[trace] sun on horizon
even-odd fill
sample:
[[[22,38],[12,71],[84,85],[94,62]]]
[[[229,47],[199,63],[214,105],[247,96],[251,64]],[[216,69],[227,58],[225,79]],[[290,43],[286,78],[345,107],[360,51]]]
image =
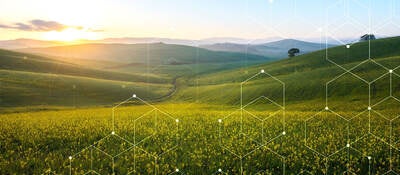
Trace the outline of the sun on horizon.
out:
[[[93,32],[86,28],[84,28],[80,29],[71,27],[60,31],[49,31],[44,33],[43,35],[43,39],[46,40],[54,41],[71,42],[82,40],[94,40],[99,39],[101,38],[97,32]]]

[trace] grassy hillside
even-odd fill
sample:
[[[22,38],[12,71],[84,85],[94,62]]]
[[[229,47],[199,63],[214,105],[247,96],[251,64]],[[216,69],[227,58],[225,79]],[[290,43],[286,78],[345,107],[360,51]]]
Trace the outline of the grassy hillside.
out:
[[[344,46],[340,46],[303,55],[271,63],[263,64],[250,67],[243,69],[229,70],[217,73],[205,75],[191,80],[186,80],[187,86],[180,89],[175,99],[179,100],[183,99],[209,103],[210,102],[218,103],[239,104],[240,98],[240,82],[244,81],[257,73],[262,69],[284,82],[286,86],[286,101],[293,103],[308,100],[315,100],[320,101],[321,106],[325,106],[325,83],[336,77],[346,72],[326,59],[328,59],[347,69],[353,68],[363,61],[365,63],[350,71],[366,81],[371,82],[372,102],[376,102],[388,95],[389,89],[389,69],[394,69],[394,74],[400,74],[399,70],[394,68],[400,65],[400,37],[371,41],[371,48],[369,53],[368,42],[357,43],[348,48]],[[348,101],[357,102],[362,100],[368,98],[368,84],[347,73],[330,84],[330,89],[328,93],[331,99],[336,99],[333,97],[348,98]],[[267,76],[263,78],[259,76],[244,85],[250,89],[246,93],[250,98],[262,95],[270,96],[272,98],[277,98],[282,94],[279,89],[280,84],[273,79]],[[400,85],[399,78],[393,75],[393,93],[399,93]],[[368,60],[370,54],[375,63]],[[374,82],[371,81],[382,76],[382,78]],[[194,98],[192,94],[201,94]]]
[[[173,90],[172,77],[168,77],[144,73],[138,74],[107,71],[94,67],[84,66],[70,62],[70,60],[63,61],[59,59],[5,50],[0,50],[0,102],[1,110],[6,110],[7,107],[42,108],[52,108],[56,106],[62,106],[66,107],[77,106],[111,105],[130,96],[134,93],[145,99],[157,99],[169,93]]]
[[[43,105],[44,107],[59,106],[76,106],[80,107],[84,106],[103,105],[111,105],[129,97],[134,93],[145,99],[152,99],[160,97],[172,90],[172,84],[155,84],[110,80],[98,79],[73,76],[18,71],[4,70],[0,70],[0,80],[1,84],[0,91],[0,106],[5,107],[18,107]]]
[[[1,104],[10,107],[35,106],[39,105],[50,106],[77,106],[110,105],[119,100],[129,97],[132,93],[136,93],[143,98],[149,100],[159,100],[174,91],[174,81],[176,77],[196,75],[234,68],[267,61],[267,58],[259,56],[249,56],[251,61],[247,62],[243,54],[218,52],[214,52],[187,46],[159,44],[142,44],[134,45],[112,44],[108,45],[102,44],[90,44],[75,46],[64,46],[74,48],[67,52],[79,55],[92,56],[88,59],[78,58],[69,58],[74,55],[61,53],[61,57],[51,57],[51,53],[37,55],[6,50],[0,50],[0,70],[3,74],[0,81],[1,85]],[[146,62],[149,49],[153,50],[150,55],[158,61],[154,62]],[[130,59],[125,60],[118,57],[126,53]],[[130,62],[132,54],[134,59],[140,63]],[[113,53],[116,57],[109,58]],[[56,47],[59,49],[64,47]]]
[[[70,63],[71,61],[67,59],[63,61],[49,57],[40,56],[24,53],[5,50],[0,49],[0,69],[32,72],[47,73],[80,76],[101,79],[124,81],[139,82],[163,83],[167,83],[171,81],[171,79],[154,75],[141,73],[143,74],[122,73],[113,71],[107,71],[91,66],[94,63],[84,63],[85,66],[73,63]]]
[[[304,72],[326,67],[335,67],[327,58],[349,69],[352,66],[345,64],[357,63],[369,59],[369,53],[368,42],[361,42],[353,45],[348,49],[344,46],[339,46],[326,50],[322,50],[311,53],[290,58],[270,63],[256,65],[247,68],[241,72],[238,70],[230,70],[205,76],[199,78],[198,81],[203,82],[200,84],[208,84],[230,82],[240,82],[249,76],[244,74],[246,71],[254,73],[262,69],[265,69],[265,71],[276,76],[295,73]],[[400,37],[395,37],[393,38],[388,38],[371,41],[371,51],[370,49],[371,58],[384,65],[385,66],[393,69],[400,65],[387,60],[392,58],[396,61],[395,57],[400,56]]]
[[[325,105],[325,83],[342,74],[348,69],[358,66],[350,71],[359,78],[348,73],[331,83],[328,93],[331,100],[346,98],[350,101],[355,103],[360,102],[368,98],[369,82],[371,82],[372,104],[387,96],[389,80],[389,69],[394,69],[393,75],[400,74],[398,69],[395,69],[400,63],[400,37],[371,41],[371,48],[368,47],[368,42],[357,43],[348,48],[340,46],[270,63],[261,64],[249,67],[232,70],[232,68],[247,65],[243,62],[227,61],[223,63],[214,62],[191,64],[181,64],[177,62],[150,67],[143,66],[139,63],[131,63],[127,66],[112,68],[123,72],[132,72],[132,67],[138,74],[105,71],[86,68],[69,63],[56,60],[29,55],[28,59],[19,53],[7,51],[2,51],[3,69],[44,73],[48,76],[59,74],[71,76],[78,76],[74,78],[93,78],[103,82],[113,81],[122,82],[119,86],[128,82],[164,83],[157,87],[163,89],[156,92],[141,92],[147,97],[159,97],[169,93],[167,92],[173,88],[171,84],[173,77],[180,76],[177,82],[178,86],[178,93],[174,94],[171,100],[240,105],[240,83],[258,72],[262,69],[284,82],[286,87],[286,101],[293,103],[309,100],[319,101],[313,104]],[[244,92],[245,103],[261,95],[265,95],[279,102],[283,102],[281,97],[282,91],[281,84],[268,76],[264,75],[255,78],[245,84]],[[143,47],[155,46],[163,52],[154,52],[159,54],[163,53],[188,55],[189,51],[178,53],[172,53],[179,48],[194,48],[185,46],[157,44],[149,45],[134,45]],[[392,76],[393,83],[392,90],[396,93],[400,85],[396,81],[397,76]],[[157,74],[157,76],[149,76],[145,73]],[[172,46],[176,50],[167,50]],[[347,87],[356,87],[350,91]],[[343,68],[333,65],[334,62]],[[170,59],[167,61],[176,61],[176,59]],[[369,55],[373,60],[368,61]],[[380,77],[378,81],[371,81]],[[23,82],[21,79],[15,82]],[[234,56],[231,60],[238,58]],[[99,88],[92,85],[94,89]],[[122,45],[127,47],[132,45]],[[358,65],[363,61],[363,65]],[[19,83],[22,88],[23,83]],[[143,87],[148,85],[143,83]],[[152,83],[151,87],[156,86]]]

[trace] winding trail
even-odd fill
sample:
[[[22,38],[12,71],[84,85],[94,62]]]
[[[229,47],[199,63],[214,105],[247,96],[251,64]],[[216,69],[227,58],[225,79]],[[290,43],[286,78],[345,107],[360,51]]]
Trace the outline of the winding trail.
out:
[[[183,76],[176,76],[178,77],[174,77],[172,81],[172,83],[173,87],[171,91],[170,91],[166,94],[160,97],[154,98],[155,99],[150,99],[149,102],[160,102],[165,100],[169,98],[177,92],[177,82],[178,78],[180,78]]]

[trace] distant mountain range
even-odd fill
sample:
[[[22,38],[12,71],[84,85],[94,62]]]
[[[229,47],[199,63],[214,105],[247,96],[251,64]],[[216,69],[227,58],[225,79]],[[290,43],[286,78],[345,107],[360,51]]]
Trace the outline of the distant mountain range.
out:
[[[43,47],[48,47],[64,45],[66,44],[62,42],[52,41],[46,41],[40,40],[28,39],[20,38],[22,39],[8,40],[4,40],[0,41],[0,48],[5,49],[17,49],[26,48]]]
[[[207,45],[219,43],[229,43],[246,44],[250,42],[259,44],[264,43],[280,40],[282,38],[273,38],[257,39],[255,40],[239,38],[227,37],[219,37],[209,38],[198,40],[173,39],[169,38],[136,38],[129,37],[125,38],[109,38],[101,40],[96,41],[96,42],[105,43],[117,43],[128,44],[149,43],[154,43],[161,42],[167,44],[187,45],[192,46]]]
[[[99,40],[81,40],[73,42],[50,41],[30,39],[23,38],[12,40],[0,40],[0,48],[14,50],[12,49],[33,48],[48,47],[70,45],[94,43],[105,43],[112,44],[116,43],[121,44],[130,44],[153,43],[160,43],[193,46],[198,46],[213,50],[236,51],[243,52],[243,48],[247,48],[249,45],[259,48],[264,45],[267,46],[277,44],[283,44],[291,46],[297,45],[299,47],[303,44],[307,45],[302,51],[308,52],[312,43],[320,45],[321,38],[296,39],[287,39],[279,37],[275,37],[256,39],[249,39],[230,37],[220,37],[208,38],[196,40],[150,37],[123,37],[121,38],[107,38]],[[332,38],[326,38],[328,43],[328,47],[335,45],[341,45],[345,43],[353,43],[358,41],[360,37],[355,37],[353,38],[341,38],[340,41]],[[385,38],[382,36],[375,36],[378,38]],[[312,50],[319,47],[312,46]],[[253,51],[257,53],[261,51]]]
[[[31,48],[17,49],[16,51],[39,54],[53,57],[70,58],[92,60],[109,61],[118,62],[124,64],[128,63],[137,65],[138,64],[150,64],[154,65],[165,64],[175,65],[200,63],[209,62],[222,62],[220,63],[240,61],[246,59],[249,61],[269,61],[274,60],[269,57],[251,54],[217,51],[213,51],[201,48],[190,46],[171,44],[158,43],[140,44],[116,44],[94,43],[89,44],[85,44],[39,48]]]
[[[269,38],[252,40],[250,39],[235,38],[223,37],[209,38],[198,40],[175,39],[167,38],[145,37],[125,37],[123,38],[108,38],[100,40],[81,40],[73,42],[47,41],[42,40],[26,39],[24,38],[12,40],[0,40],[0,48],[7,49],[37,48],[44,47],[48,47],[68,45],[82,44],[95,43],[105,43],[112,44],[110,43],[127,44],[155,43],[173,44],[190,46],[209,45],[219,43],[230,43],[245,44],[250,42],[254,44],[260,44],[279,40],[282,38]]]
[[[74,42],[47,41],[28,39],[5,40],[0,42],[0,48],[19,51],[36,53],[54,56],[81,58],[89,59],[94,57],[99,58],[103,58],[103,60],[108,60],[112,58],[122,59],[134,53],[129,53],[127,48],[135,48],[131,46],[125,46],[123,45],[139,44],[135,46],[150,44],[161,43],[163,44],[170,45],[190,46],[215,51],[245,53],[251,55],[258,55],[274,59],[287,58],[287,51],[291,48],[300,48],[300,54],[303,54],[331,47],[336,45],[309,42],[291,39],[271,38],[253,40],[237,38],[210,38],[199,40],[171,39],[169,38],[132,38],[128,37],[126,38],[108,38],[100,40],[82,40]],[[102,49],[111,52],[106,52],[98,51],[98,47],[102,47]],[[98,54],[93,54],[93,49],[96,49]],[[140,49],[135,52],[145,51]]]
[[[292,48],[300,48],[300,54],[303,54],[335,46],[330,44],[326,45],[325,43],[314,43],[291,39],[282,40],[271,42],[260,44],[248,44],[226,43],[219,43],[208,45],[202,45],[199,47],[215,51],[236,52],[252,54],[272,57],[273,58],[287,58],[287,51]]]

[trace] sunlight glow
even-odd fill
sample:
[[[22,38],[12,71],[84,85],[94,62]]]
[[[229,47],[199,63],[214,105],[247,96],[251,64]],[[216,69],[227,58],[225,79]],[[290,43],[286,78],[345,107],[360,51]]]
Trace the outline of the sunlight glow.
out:
[[[60,31],[52,31],[44,33],[44,34],[43,38],[47,40],[61,41],[72,42],[70,41],[85,40],[95,40],[100,38],[98,32],[92,32],[88,30],[90,29],[83,29],[71,28],[67,28],[67,29]]]

